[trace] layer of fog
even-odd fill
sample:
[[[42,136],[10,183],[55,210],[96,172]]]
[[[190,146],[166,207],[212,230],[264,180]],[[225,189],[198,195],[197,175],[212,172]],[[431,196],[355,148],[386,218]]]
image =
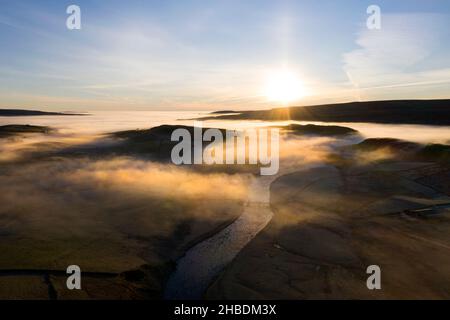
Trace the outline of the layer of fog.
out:
[[[58,129],[60,133],[69,134],[97,134],[122,130],[146,129],[163,124],[184,125],[192,126],[195,122],[191,120],[182,120],[197,118],[207,114],[203,112],[194,111],[186,112],[145,111],[92,111],[86,116],[49,116],[27,117],[0,117],[0,125],[13,124],[21,124],[44,125]],[[236,129],[252,127],[261,127],[277,125],[286,125],[290,123],[326,125],[336,125],[349,127],[359,131],[364,138],[395,138],[424,143],[450,143],[450,127],[440,126],[412,125],[361,123],[335,123],[291,121],[272,122],[260,121],[209,120],[203,122],[203,127],[213,127],[231,129]]]

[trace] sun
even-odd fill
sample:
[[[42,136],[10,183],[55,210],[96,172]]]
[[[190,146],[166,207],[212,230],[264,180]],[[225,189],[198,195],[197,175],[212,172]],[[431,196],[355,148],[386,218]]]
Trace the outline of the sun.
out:
[[[306,91],[302,81],[300,79],[296,74],[290,71],[286,70],[281,70],[271,74],[267,77],[266,84],[264,92],[268,100],[285,104],[287,104],[300,99],[306,95]]]

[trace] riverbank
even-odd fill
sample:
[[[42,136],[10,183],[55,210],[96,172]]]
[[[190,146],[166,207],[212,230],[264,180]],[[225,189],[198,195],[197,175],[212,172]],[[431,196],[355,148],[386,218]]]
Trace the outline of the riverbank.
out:
[[[396,160],[369,160],[354,162],[347,158],[339,160],[333,165],[300,171],[278,178],[271,186],[271,206],[274,212],[274,218],[262,232],[242,250],[216,281],[209,288],[206,294],[207,299],[444,299],[449,299],[449,290],[450,210],[450,194],[444,186],[450,179],[450,169],[448,165],[429,162],[408,162]],[[370,265],[377,265],[381,267],[382,290],[368,290],[366,268]]]

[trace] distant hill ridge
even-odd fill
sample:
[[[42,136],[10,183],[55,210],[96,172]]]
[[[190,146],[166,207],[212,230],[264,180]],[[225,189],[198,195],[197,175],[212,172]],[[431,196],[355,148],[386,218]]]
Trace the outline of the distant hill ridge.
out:
[[[47,126],[24,125],[19,125],[14,124],[10,125],[6,125],[0,126],[0,138],[10,137],[26,133],[41,133],[45,134],[49,133],[53,131],[53,129]]]
[[[450,99],[443,99],[439,100],[397,100],[354,102],[295,107],[278,108],[266,110],[243,111],[238,114],[219,115],[214,117],[210,116],[202,119],[256,120],[277,121],[289,120],[304,121],[347,122],[365,122],[376,123],[409,124],[450,125]]]
[[[67,116],[76,115],[84,115],[86,114],[76,113],[55,112],[48,112],[36,110],[15,109],[0,109],[0,116],[31,116],[52,115],[63,115]]]

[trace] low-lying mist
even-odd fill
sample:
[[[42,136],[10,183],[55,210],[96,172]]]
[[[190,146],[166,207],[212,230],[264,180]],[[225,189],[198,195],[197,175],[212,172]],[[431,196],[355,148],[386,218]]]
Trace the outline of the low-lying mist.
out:
[[[175,258],[184,246],[239,216],[246,197],[250,176],[213,173],[203,174],[181,167],[130,158],[115,157],[101,160],[86,158],[57,158],[5,166],[1,169],[0,190],[0,234],[2,238],[0,264],[0,269],[64,269],[70,264],[78,264],[85,270],[120,272],[145,264],[159,264]]]

